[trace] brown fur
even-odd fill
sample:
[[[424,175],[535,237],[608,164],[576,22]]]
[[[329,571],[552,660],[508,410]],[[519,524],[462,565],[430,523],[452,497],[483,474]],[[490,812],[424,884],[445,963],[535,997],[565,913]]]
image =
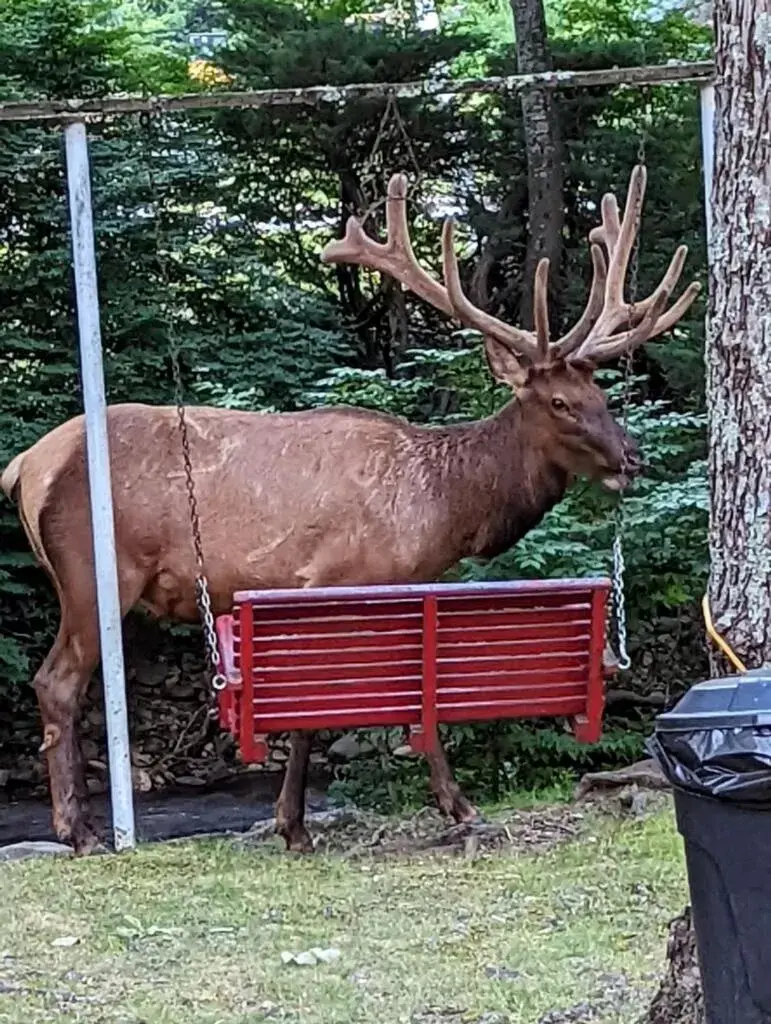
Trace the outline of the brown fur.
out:
[[[531,370],[517,397],[493,417],[461,426],[424,428],[384,414],[338,407],[291,414],[265,414],[200,407],[189,409],[187,418],[214,614],[226,612],[237,589],[429,581],[436,578],[465,556],[491,556],[507,549],[536,524],[562,496],[572,475],[616,477],[635,459],[633,442],[609,416],[602,393],[591,380],[591,367],[559,362]],[[49,433],[11,463],[1,478],[7,495],[15,495],[32,550],[53,581],[61,604],[61,627],[52,649],[36,677],[57,834],[83,852],[97,842],[89,824],[76,724],[76,709],[99,655],[83,418],[78,416]],[[127,403],[109,408],[108,416],[120,590],[123,613],[140,602],[159,615],[190,621],[196,617],[194,560],[176,409]],[[302,813],[309,740],[297,736],[277,809],[278,827],[292,849],[309,848]],[[462,821],[473,816],[441,752],[431,757],[432,785],[442,808]],[[555,396],[565,407],[554,409]]]

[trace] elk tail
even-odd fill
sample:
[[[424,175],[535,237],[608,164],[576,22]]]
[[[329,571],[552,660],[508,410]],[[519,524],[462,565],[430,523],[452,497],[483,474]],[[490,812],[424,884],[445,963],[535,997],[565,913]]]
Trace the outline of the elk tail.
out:
[[[25,453],[24,451],[13,458],[7,466],[0,477],[0,487],[9,499],[13,501],[17,501],[23,460]]]
[[[43,543],[40,519],[40,508],[26,509],[23,499],[23,488],[22,473],[26,452],[22,452],[11,460],[0,477],[0,487],[9,499],[16,503],[20,521],[37,562],[49,575],[58,593],[62,593],[56,573]]]

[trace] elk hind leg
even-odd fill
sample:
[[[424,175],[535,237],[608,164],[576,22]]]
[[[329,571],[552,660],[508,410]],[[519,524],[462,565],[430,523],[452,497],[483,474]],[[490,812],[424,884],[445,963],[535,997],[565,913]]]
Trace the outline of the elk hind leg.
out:
[[[309,759],[314,732],[294,731],[291,735],[290,753],[281,790],[276,805],[276,832],[285,840],[287,851],[306,853],[313,851],[313,842],[304,824],[306,791]]]
[[[79,706],[98,660],[98,643],[94,627],[76,635],[69,634],[62,626],[51,650],[35,677],[34,684],[42,717],[43,739],[40,750],[46,755],[53,812],[54,829],[59,840],[72,845],[77,854],[90,853],[98,844],[99,840],[90,820],[83,762],[77,731],[77,718]]]
[[[35,677],[34,684],[42,717],[43,737],[41,748],[47,759],[55,832],[60,840],[71,844],[77,854],[87,854],[99,845],[99,838],[91,823],[88,793],[78,731],[78,713],[92,674],[99,661],[99,641],[94,580],[87,564],[78,563],[76,567],[65,563],[57,578],[62,614],[59,632],[52,648]],[[121,615],[125,614],[137,601],[146,582],[144,574],[138,569],[121,571]],[[77,601],[72,598],[73,593],[82,596]]]
[[[444,750],[438,738],[435,736],[434,742],[429,745],[425,754],[430,770],[430,784],[440,810],[444,814],[459,823],[471,823],[479,819],[478,812],[463,794],[453,775]]]

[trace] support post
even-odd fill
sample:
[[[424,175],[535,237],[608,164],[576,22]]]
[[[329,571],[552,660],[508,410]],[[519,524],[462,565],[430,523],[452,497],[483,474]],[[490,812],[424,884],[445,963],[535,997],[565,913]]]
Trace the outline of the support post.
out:
[[[134,814],[119,593],[115,542],[105,395],[87,137],[85,123],[77,122],[65,126],[66,162],[81,364],[91,516],[109,761],[114,842],[117,851],[135,847]]]
[[[702,158],[703,162],[703,177],[705,200],[705,210],[708,264],[710,264],[710,249],[712,236],[711,213],[713,169],[714,165],[714,128],[715,92],[713,84],[709,83],[701,86],[700,90]]]

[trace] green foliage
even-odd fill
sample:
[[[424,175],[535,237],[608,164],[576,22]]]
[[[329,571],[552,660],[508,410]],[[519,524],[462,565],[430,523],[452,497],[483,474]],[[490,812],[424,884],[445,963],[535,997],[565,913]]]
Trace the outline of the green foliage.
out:
[[[551,723],[513,722],[442,728],[441,737],[461,788],[472,800],[489,802],[507,799],[515,793],[570,791],[582,773],[607,769],[638,760],[643,754],[647,725],[643,720],[606,729],[599,743],[589,746],[578,743],[571,733]],[[372,751],[337,767],[329,795],[340,803],[348,801],[388,813],[403,811],[424,805],[429,782],[427,764],[423,758],[395,757],[391,754],[395,738],[378,731],[363,734]]]

